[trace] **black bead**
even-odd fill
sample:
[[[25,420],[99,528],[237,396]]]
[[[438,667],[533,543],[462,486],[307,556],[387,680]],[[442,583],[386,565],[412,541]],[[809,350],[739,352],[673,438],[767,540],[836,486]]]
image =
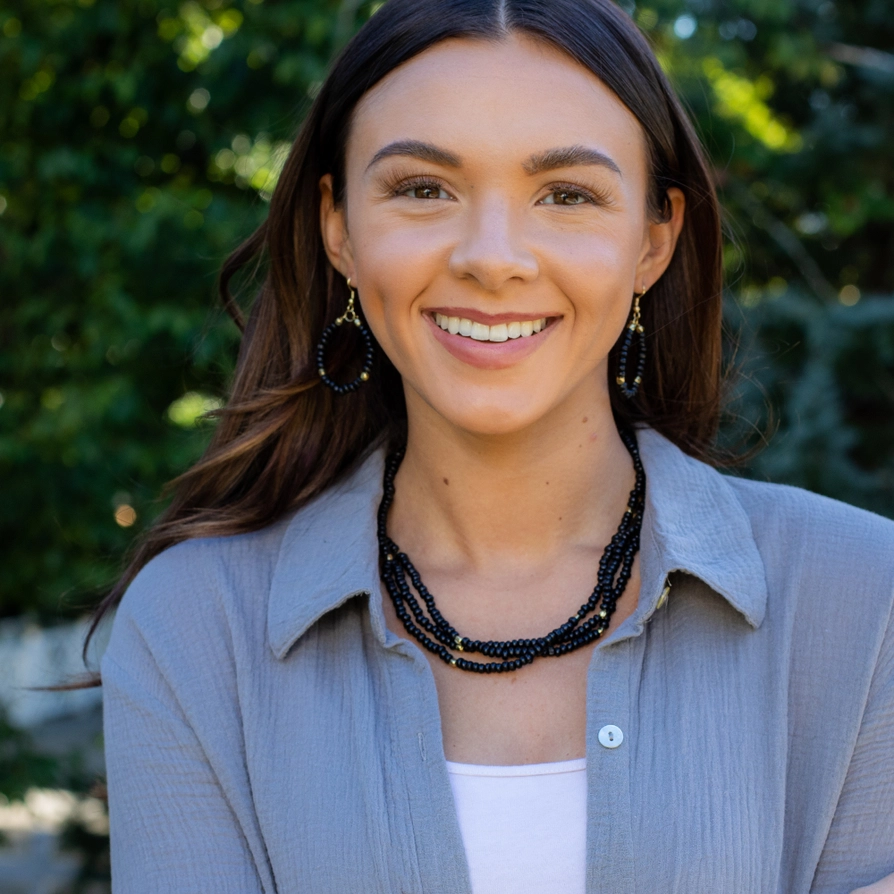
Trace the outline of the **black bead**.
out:
[[[603,635],[607,629],[618,599],[625,589],[639,545],[645,494],[645,477],[634,434],[622,429],[619,433],[633,460],[636,482],[620,525],[598,564],[597,582],[591,595],[574,616],[558,628],[542,637],[504,641],[477,641],[464,638],[444,618],[411,561],[386,534],[387,515],[395,493],[394,480],[404,453],[403,447],[386,458],[382,500],[377,513],[378,523],[377,535],[382,559],[380,576],[395,607],[396,613],[407,631],[428,651],[461,670],[489,674],[515,671],[539,658],[560,656],[588,644]],[[474,652],[496,660],[477,663],[455,654],[458,639],[465,652]],[[339,385],[321,378],[338,393],[347,393],[359,387],[360,381]],[[318,368],[323,368],[323,350],[333,325],[325,331],[318,348]],[[637,365],[638,375],[645,362],[642,343]],[[427,608],[427,615],[407,582],[407,577]],[[621,354],[625,359],[628,346],[625,341]],[[370,338],[367,359],[373,355]]]
[[[342,325],[338,322],[334,322],[325,328],[317,345],[316,354],[316,369],[324,371],[320,374],[321,381],[328,387],[337,394],[342,395],[353,392],[368,380],[370,376],[374,357],[374,348],[370,330],[363,324],[357,327],[365,343],[364,356],[364,364],[360,374],[351,382],[341,385],[330,378],[325,363],[325,350],[332,333]]]

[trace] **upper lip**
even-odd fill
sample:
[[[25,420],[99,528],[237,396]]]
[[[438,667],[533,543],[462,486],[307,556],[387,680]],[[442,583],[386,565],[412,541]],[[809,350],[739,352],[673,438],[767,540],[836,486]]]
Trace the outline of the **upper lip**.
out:
[[[497,325],[503,323],[533,321],[544,318],[552,319],[560,315],[547,312],[541,312],[513,311],[495,314],[487,313],[472,308],[456,307],[436,307],[434,308],[426,308],[424,312],[430,315],[440,314],[449,317],[456,317],[468,319],[474,322],[490,326]]]

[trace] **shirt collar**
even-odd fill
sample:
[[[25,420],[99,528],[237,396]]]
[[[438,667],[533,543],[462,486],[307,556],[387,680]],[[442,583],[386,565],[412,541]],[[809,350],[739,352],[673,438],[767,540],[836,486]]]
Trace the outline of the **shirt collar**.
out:
[[[682,571],[700,579],[737,609],[754,628],[760,626],[765,613],[767,597],[765,570],[755,542],[749,518],[729,481],[714,469],[690,457],[654,430],[644,429],[636,433],[647,478],[646,501],[641,549],[642,590],[637,610],[631,621],[641,629],[655,610],[668,573]],[[275,656],[283,659],[295,642],[322,616],[355,597],[379,593],[376,515],[382,491],[384,450],[374,451],[349,477],[296,512],[285,529],[272,579],[268,610],[268,639]],[[379,599],[370,599],[371,624],[378,639],[385,642],[384,616]]]
[[[750,519],[730,479],[708,465],[689,456],[653,429],[643,429],[636,434],[647,479],[645,508],[641,547],[641,575],[643,586],[635,617],[641,626],[655,610],[668,573],[682,571],[700,579],[743,615],[753,628],[759,627],[764,618],[768,596],[765,567],[756,543]]]
[[[284,533],[272,579],[268,612],[268,640],[277,658],[283,658],[297,639],[325,614],[355,597],[379,592],[377,527],[376,515],[382,492],[385,452],[381,449],[372,453],[348,478],[322,494],[296,512]],[[384,642],[384,615],[378,600],[370,600],[380,610],[371,612],[374,632]]]

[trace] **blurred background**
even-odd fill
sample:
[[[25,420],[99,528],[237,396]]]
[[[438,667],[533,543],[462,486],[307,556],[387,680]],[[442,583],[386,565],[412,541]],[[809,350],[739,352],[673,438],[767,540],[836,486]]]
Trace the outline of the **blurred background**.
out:
[[[0,14],[0,892],[108,891],[107,821],[102,796],[100,691],[54,694],[27,691],[79,670],[85,618],[121,568],[124,549],[159,512],[161,487],[200,455],[212,425],[198,417],[223,402],[237,347],[237,330],[217,308],[213,285],[221,260],[261,222],[289,143],[335,52],[380,4],[351,0],[6,0]],[[726,213],[727,327],[739,346],[729,354],[739,368],[723,433],[725,443],[763,447],[738,473],[794,484],[894,517],[894,11],[893,0],[650,0],[623,5],[649,37],[689,107],[711,156]]]

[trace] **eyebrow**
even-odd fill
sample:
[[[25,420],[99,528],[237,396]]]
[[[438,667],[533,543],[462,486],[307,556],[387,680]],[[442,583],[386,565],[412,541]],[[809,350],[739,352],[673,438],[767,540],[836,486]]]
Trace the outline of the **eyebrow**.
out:
[[[609,156],[598,150],[583,146],[576,145],[568,147],[556,148],[532,155],[523,165],[526,172],[532,175],[559,168],[589,165],[596,165],[605,167],[622,177],[621,170],[615,161]]]
[[[599,150],[579,145],[555,148],[531,155],[523,164],[524,170],[531,175],[566,167],[596,165],[605,167],[622,177],[621,169],[612,158]],[[462,166],[462,158],[451,152],[424,141],[414,140],[401,140],[390,143],[376,152],[369,164],[367,170],[383,159],[396,156],[411,157],[448,167],[457,168]]]
[[[384,158],[399,156],[412,157],[448,167],[459,168],[462,164],[460,158],[453,153],[438,147],[432,144],[417,140],[400,140],[391,143],[376,152],[369,164],[367,170]]]

